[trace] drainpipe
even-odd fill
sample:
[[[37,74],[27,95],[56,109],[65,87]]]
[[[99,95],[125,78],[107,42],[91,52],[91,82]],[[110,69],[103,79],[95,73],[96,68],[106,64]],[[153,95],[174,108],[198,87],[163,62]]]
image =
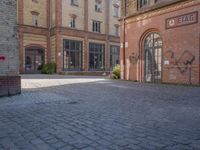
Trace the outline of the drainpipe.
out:
[[[200,38],[199,39],[199,86],[200,84]],[[199,36],[200,37],[200,33]]]
[[[124,5],[123,3],[124,7],[124,11],[123,22],[123,78],[125,81],[126,77],[125,79],[126,72],[126,68],[125,70],[126,66],[126,61],[125,58],[126,60],[125,53],[126,55],[125,50],[125,41],[126,43],[125,36],[126,36],[125,33],[125,29],[126,29],[125,25],[126,11],[126,0],[124,0]]]

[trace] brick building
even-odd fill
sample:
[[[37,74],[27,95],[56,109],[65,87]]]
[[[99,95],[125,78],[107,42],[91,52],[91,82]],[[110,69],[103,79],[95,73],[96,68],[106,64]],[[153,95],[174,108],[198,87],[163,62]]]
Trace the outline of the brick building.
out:
[[[1,0],[0,3],[0,34],[1,32],[0,41],[0,96],[11,95],[15,94],[20,93],[21,89],[21,85],[19,73],[19,54],[19,49],[17,37],[17,19],[16,0]]]
[[[120,19],[120,27],[121,35],[123,35],[125,30],[125,36],[121,36],[121,55],[120,62],[122,67],[121,76],[124,79],[142,82],[162,83],[173,83],[200,85],[200,17],[200,0],[126,0],[126,12],[124,11],[125,5],[122,5],[122,16],[126,15]],[[121,4],[125,4],[123,0]]]
[[[57,73],[63,72],[90,72],[109,71],[114,65],[119,63],[120,40],[118,30],[118,20],[120,13],[120,0],[47,0],[18,0],[18,21],[19,27],[20,49],[20,73],[37,73],[42,64],[49,62],[56,62]]]

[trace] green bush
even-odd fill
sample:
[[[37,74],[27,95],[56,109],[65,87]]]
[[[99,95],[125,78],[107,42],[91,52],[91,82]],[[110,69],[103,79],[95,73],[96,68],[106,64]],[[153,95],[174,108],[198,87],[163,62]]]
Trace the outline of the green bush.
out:
[[[56,72],[56,64],[53,62],[43,65],[41,72],[44,74],[52,74]]]
[[[112,71],[114,79],[119,79],[120,77],[120,65],[116,65],[113,69],[113,71]]]

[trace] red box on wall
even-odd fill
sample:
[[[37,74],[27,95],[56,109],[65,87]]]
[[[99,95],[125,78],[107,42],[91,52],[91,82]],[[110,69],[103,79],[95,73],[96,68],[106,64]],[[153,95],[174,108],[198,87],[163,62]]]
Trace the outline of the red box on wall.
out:
[[[0,61],[4,61],[5,60],[5,56],[1,56],[0,54]]]

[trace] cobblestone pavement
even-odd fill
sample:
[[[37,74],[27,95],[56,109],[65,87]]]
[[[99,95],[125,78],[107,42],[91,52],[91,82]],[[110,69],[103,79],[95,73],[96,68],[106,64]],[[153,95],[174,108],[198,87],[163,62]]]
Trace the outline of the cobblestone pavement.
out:
[[[22,81],[23,91],[21,95],[7,98],[0,98],[0,150],[51,150],[55,149],[62,150],[142,150],[200,150],[200,87],[190,87],[167,85],[142,84],[138,83],[122,81],[117,81],[94,77],[81,77],[59,76],[25,75]]]

